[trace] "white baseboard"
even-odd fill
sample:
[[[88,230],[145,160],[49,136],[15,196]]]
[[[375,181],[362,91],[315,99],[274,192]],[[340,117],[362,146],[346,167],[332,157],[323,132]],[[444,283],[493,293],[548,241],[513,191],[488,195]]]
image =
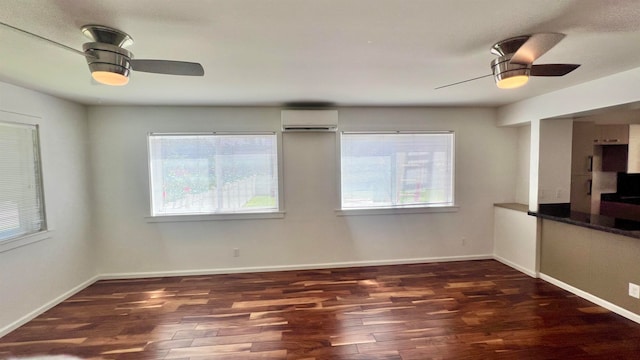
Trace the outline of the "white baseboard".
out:
[[[541,279],[570,292],[582,298],[592,302],[600,306],[626,318],[639,324],[640,324],[640,315],[625,309],[589,293],[565,283],[546,274],[539,273]]]
[[[0,329],[0,338],[37,317],[38,316],[57,305],[73,295],[84,289],[94,283],[99,279],[99,276],[95,276],[91,278],[73,288],[57,297],[11,323],[1,328]]]
[[[335,268],[393,265],[461,261],[494,259],[492,254],[480,255],[458,256],[403,259],[380,260],[366,261],[344,262],[309,264],[302,264],[279,266],[240,267],[234,268],[204,269],[165,271],[118,273],[109,273],[101,275],[99,279],[123,279],[174,276],[207,275],[259,272],[284,271]]]
[[[521,272],[534,278],[537,278],[538,276],[537,272],[517,264],[502,257],[494,254],[492,258],[496,260]]]

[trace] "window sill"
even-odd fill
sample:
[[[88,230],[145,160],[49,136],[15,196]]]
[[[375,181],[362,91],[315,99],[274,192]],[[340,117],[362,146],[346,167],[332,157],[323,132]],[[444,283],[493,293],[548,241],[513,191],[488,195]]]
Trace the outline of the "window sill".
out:
[[[415,207],[382,208],[360,209],[339,209],[335,210],[336,216],[380,215],[397,214],[410,214],[433,213],[457,212],[460,206],[454,205],[450,205],[448,206]]]
[[[35,243],[52,237],[52,230],[46,230],[40,232],[23,236],[17,238],[0,241],[0,253],[4,252],[20,247]]]
[[[281,219],[285,217],[285,212],[269,212],[265,213],[240,213],[218,214],[194,215],[177,215],[155,216],[145,216],[146,222],[151,223],[174,222],[185,222],[208,221],[231,220],[242,220],[265,219]]]

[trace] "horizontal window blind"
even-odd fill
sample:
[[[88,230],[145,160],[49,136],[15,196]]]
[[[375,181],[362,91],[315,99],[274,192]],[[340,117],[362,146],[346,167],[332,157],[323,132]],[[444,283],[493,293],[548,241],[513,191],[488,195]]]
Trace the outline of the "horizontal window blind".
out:
[[[343,209],[356,209],[419,206],[446,206],[453,205],[454,134],[450,132],[435,132],[433,133],[343,133],[341,137],[341,204]]]
[[[46,228],[39,153],[38,132],[37,126],[8,123],[0,122],[0,241],[11,239],[45,230]]]
[[[277,139],[275,133],[263,134],[212,134],[149,134],[149,152],[152,206],[152,216],[240,213],[251,212],[270,212],[277,211],[279,206],[278,191]]]

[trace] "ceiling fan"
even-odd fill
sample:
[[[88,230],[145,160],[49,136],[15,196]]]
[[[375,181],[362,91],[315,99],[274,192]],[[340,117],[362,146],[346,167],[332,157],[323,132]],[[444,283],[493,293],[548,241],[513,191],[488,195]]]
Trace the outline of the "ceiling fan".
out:
[[[434,89],[440,89],[491,76],[494,77],[497,87],[503,89],[517,88],[526,84],[530,76],[535,76],[554,77],[563,76],[571,72],[580,66],[576,64],[548,64],[534,65],[533,62],[561,41],[567,35],[559,33],[535,33],[537,34],[519,36],[500,41],[494,44],[490,49],[491,53],[498,57],[491,62],[492,75],[490,74],[449,84]]]
[[[93,78],[99,83],[116,86],[126,85],[129,79],[130,70],[152,73],[188,76],[204,76],[204,70],[201,64],[192,62],[149,59],[134,59],[133,54],[124,48],[133,44],[133,38],[122,31],[102,25],[86,25],[81,27],[81,32],[92,41],[83,45],[83,51],[78,50],[41,36],[1,22],[1,25],[47,42],[85,57]]]

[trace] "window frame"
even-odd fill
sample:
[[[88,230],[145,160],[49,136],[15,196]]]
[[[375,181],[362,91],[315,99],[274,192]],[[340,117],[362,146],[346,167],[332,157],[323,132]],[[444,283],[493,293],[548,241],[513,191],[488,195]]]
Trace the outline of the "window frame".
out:
[[[455,179],[456,149],[456,136],[455,131],[450,130],[356,130],[354,131],[341,131],[336,141],[337,155],[337,184],[338,190],[337,207],[335,211],[337,216],[363,215],[407,214],[457,212],[460,209],[456,202],[456,183]],[[343,136],[346,134],[380,135],[389,134],[405,134],[409,135],[418,134],[452,134],[451,155],[452,162],[451,167],[451,203],[443,204],[423,204],[413,205],[387,206],[364,208],[343,208],[342,169],[342,150]]]
[[[51,227],[51,220],[47,210],[46,193],[44,177],[44,161],[42,155],[41,126],[40,123],[42,119],[38,117],[0,110],[0,123],[30,127],[35,127],[37,147],[34,152],[35,161],[37,162],[37,170],[39,174],[36,174],[38,185],[38,196],[42,205],[42,224],[41,230],[4,239],[0,239],[0,253],[44,240],[50,238],[53,230]]]
[[[282,153],[282,136],[280,132],[274,131],[195,131],[193,132],[148,132],[146,136],[147,148],[147,158],[148,190],[149,212],[145,219],[149,223],[180,222],[212,221],[223,220],[241,220],[264,219],[279,219],[284,218],[285,213],[284,208],[284,203]],[[276,151],[278,191],[277,209],[270,211],[256,211],[216,213],[180,214],[154,215],[153,208],[151,152],[151,144],[150,140],[151,136],[188,136],[190,135],[196,136],[217,135],[236,135],[240,136],[255,135],[274,135],[276,139]]]

